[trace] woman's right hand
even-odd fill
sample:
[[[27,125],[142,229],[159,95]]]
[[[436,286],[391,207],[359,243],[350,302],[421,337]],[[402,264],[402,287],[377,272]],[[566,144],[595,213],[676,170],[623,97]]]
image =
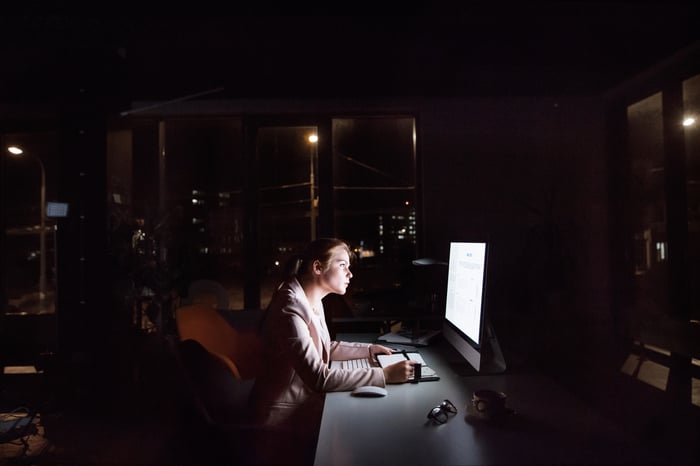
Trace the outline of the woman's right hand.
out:
[[[395,363],[383,368],[383,370],[386,384],[394,384],[406,382],[413,377],[413,366],[416,362],[412,360],[408,360]]]

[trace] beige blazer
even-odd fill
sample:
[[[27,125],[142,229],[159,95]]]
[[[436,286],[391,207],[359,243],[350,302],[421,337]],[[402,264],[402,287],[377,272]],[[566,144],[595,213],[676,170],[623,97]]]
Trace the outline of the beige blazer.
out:
[[[331,342],[323,311],[314,312],[299,282],[294,278],[285,283],[274,293],[261,330],[264,355],[263,373],[256,379],[252,394],[257,420],[268,426],[298,426],[310,421],[309,416],[320,419],[325,393],[329,391],[348,391],[363,385],[386,386],[382,368],[346,370],[329,368],[329,361],[369,357],[369,343]]]

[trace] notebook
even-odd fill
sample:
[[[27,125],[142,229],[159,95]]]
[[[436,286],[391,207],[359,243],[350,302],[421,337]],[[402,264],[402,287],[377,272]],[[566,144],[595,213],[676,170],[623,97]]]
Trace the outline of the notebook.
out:
[[[379,366],[383,368],[387,366],[406,359],[412,360],[421,363],[421,377],[417,380],[409,380],[414,382],[423,381],[435,381],[439,380],[439,377],[435,371],[427,365],[421,354],[416,351],[400,351],[388,355],[386,354],[377,354],[376,356]]]
[[[363,358],[347,360],[337,360],[331,361],[331,368],[350,369],[373,367],[385,367],[400,361],[408,359],[421,363],[421,377],[418,381],[434,381],[439,380],[439,377],[432,368],[428,366],[419,352],[415,351],[402,351],[389,354],[376,354],[376,363],[367,358]],[[417,381],[411,379],[412,382]]]

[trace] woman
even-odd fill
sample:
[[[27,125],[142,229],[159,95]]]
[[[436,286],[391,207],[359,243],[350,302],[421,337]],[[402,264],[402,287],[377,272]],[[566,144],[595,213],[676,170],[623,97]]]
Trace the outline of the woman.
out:
[[[326,238],[312,241],[300,256],[290,261],[288,278],[274,293],[261,325],[261,336],[264,348],[265,370],[256,380],[252,396],[257,420],[267,427],[299,437],[292,442],[297,446],[305,444],[312,454],[322,413],[325,391],[349,391],[364,385],[384,386],[389,383],[407,382],[413,372],[412,361],[402,361],[382,369],[378,367],[343,370],[329,367],[329,361],[371,357],[380,353],[388,354],[392,351],[383,345],[331,341],[325,321],[322,299],[330,293],[344,295],[351,279],[350,264],[351,251],[347,244],[337,239]]]

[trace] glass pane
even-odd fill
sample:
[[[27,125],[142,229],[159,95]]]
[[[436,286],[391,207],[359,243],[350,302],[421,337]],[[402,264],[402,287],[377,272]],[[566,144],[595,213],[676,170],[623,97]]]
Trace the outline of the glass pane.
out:
[[[685,142],[685,147],[687,166],[687,181],[688,229],[688,250],[689,276],[688,283],[700,283],[700,74],[683,82],[683,94]],[[700,320],[700,288],[691,286],[689,290],[690,296],[690,310],[692,319]]]
[[[339,118],[333,120],[333,176],[336,235],[349,242],[360,258],[354,268],[354,278],[346,296],[351,311],[355,316],[371,312],[392,312],[394,307],[406,307],[401,297],[411,275],[411,261],[416,255],[415,178],[415,156],[414,119],[409,117],[384,117],[380,118]]]
[[[229,309],[243,309],[243,212],[242,189],[243,177],[241,147],[241,121],[234,119],[195,120],[167,121],[165,133],[165,180],[166,214],[163,219],[166,230],[164,237],[167,244],[167,262],[170,275],[183,295],[187,296],[189,284],[196,280],[214,280],[224,286],[229,295]]]
[[[54,133],[28,133],[19,135],[4,135],[3,140],[3,155],[8,157],[4,180],[2,180],[7,218],[7,239],[3,274],[6,278],[8,301],[6,309],[7,314],[54,314],[56,293],[55,244],[55,230],[58,219],[52,216],[54,212],[46,212],[46,202],[56,200],[58,180],[58,136]],[[7,149],[12,146],[21,149],[22,154],[11,154]]]
[[[667,267],[668,263],[666,229],[662,103],[661,93],[657,93],[628,107],[627,112],[629,136],[629,143],[628,147],[631,166],[630,200],[631,218],[634,228],[634,246],[633,251],[638,303],[645,309],[663,312],[668,308]]]
[[[309,136],[316,135],[317,127],[267,127],[258,129],[257,154],[258,160],[260,241],[259,258],[261,270],[261,307],[266,307],[274,289],[282,278],[280,272],[292,252],[296,252],[316,236],[317,182],[317,170],[316,143],[309,141]]]

